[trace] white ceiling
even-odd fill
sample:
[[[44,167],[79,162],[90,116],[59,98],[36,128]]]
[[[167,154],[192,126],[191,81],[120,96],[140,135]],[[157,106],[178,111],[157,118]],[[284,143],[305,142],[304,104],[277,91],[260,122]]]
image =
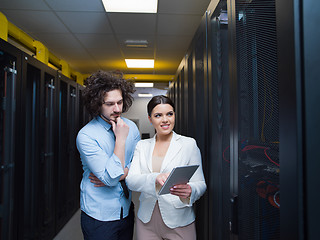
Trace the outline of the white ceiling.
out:
[[[28,34],[34,39],[40,41],[57,57],[67,61],[72,69],[83,74],[89,74],[99,69],[110,70],[119,70],[126,74],[163,74],[174,75],[210,2],[210,0],[158,0],[158,14],[116,13],[105,13],[101,0],[0,0],[0,11],[6,16],[9,21]],[[128,69],[125,64],[124,58],[155,58],[155,68],[150,70]],[[150,45],[146,48],[129,48],[124,45],[124,41],[129,39],[138,40],[147,40]]]

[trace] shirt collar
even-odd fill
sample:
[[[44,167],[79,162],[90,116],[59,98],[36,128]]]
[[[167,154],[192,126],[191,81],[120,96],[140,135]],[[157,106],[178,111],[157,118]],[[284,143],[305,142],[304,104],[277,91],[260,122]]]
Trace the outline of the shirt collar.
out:
[[[110,131],[108,130],[113,130],[111,129],[112,127],[113,126],[104,120],[98,115],[99,116],[96,116],[97,121],[107,130]]]

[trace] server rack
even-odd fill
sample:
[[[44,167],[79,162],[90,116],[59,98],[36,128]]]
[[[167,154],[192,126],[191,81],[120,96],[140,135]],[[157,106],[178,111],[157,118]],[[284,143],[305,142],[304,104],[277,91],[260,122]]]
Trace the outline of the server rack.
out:
[[[232,217],[232,207],[230,189],[231,184],[230,141],[230,111],[231,113],[230,98],[229,66],[228,57],[229,59],[228,43],[228,30],[227,7],[226,2],[221,1],[210,17],[208,15],[208,75],[211,80],[209,83],[209,106],[211,119],[209,119],[211,138],[209,154],[210,164],[210,173],[208,177],[208,184],[209,198],[211,203],[209,211],[210,215],[209,228],[209,235],[214,239],[230,239],[230,221]]]
[[[77,97],[79,109],[79,115],[78,113],[79,119],[78,128],[80,129],[91,119],[90,116],[86,110],[84,105],[82,95],[82,91],[84,90],[84,86],[82,86],[78,84],[77,86],[78,98]]]
[[[192,93],[188,105],[188,109],[183,109],[180,115],[185,116],[183,111],[193,112],[195,124],[182,134],[186,134],[191,128],[202,152],[208,189],[207,195],[201,200],[207,200],[209,204],[201,209],[196,206],[197,220],[205,225],[198,233],[199,239],[302,239],[309,237],[316,238],[314,222],[319,209],[315,203],[318,195],[315,190],[319,184],[310,178],[316,176],[315,171],[319,165],[314,159],[320,154],[311,145],[317,141],[319,114],[311,104],[319,100],[319,95],[316,95],[319,58],[315,53],[320,48],[316,42],[319,37],[315,22],[318,18],[312,10],[317,7],[310,2],[267,0],[239,1],[230,0],[219,2],[214,11],[207,12],[194,38],[186,55],[176,73],[176,77],[181,79],[181,69],[185,68],[184,75],[188,82],[193,78],[194,82],[186,94]],[[178,102],[177,92],[183,89],[169,89],[170,96]],[[206,69],[198,67],[203,56]],[[178,121],[177,125],[183,126],[184,122]],[[202,47],[207,49],[198,51]],[[205,54],[200,57],[199,52]]]
[[[187,63],[185,68],[187,79],[185,82],[185,86],[186,92],[185,96],[186,100],[185,99],[186,105],[188,107],[185,108],[187,119],[186,117],[187,125],[186,134],[189,136],[194,136],[195,134],[194,121],[193,114],[194,116],[194,106],[196,106],[192,103],[194,102],[193,85],[194,81],[192,69],[194,64],[193,52],[191,50],[190,52],[186,54],[186,59]]]
[[[82,173],[80,157],[76,148],[76,137],[79,130],[78,120],[79,118],[78,101],[79,95],[77,91],[77,86],[75,82],[70,82],[68,88],[68,128],[67,126],[68,132],[68,160],[69,166],[68,177],[67,181],[73,184],[68,184],[69,189],[68,190],[68,204],[71,209],[79,209],[79,204],[80,188],[75,188],[71,186],[80,186],[80,182]]]
[[[319,53],[320,51],[320,46],[318,42],[320,35],[318,28],[318,24],[320,20],[319,15],[317,12],[320,8],[319,2],[315,2],[308,0],[300,2],[303,5],[299,8],[299,4],[295,4],[296,11],[300,9],[302,19],[301,27],[303,31],[301,38],[302,40],[301,52],[303,53],[301,59],[302,71],[300,71],[303,81],[299,81],[301,77],[297,78],[297,82],[303,82],[303,104],[304,120],[302,125],[303,133],[302,139],[298,133],[297,138],[301,140],[298,142],[299,146],[304,145],[303,156],[306,156],[304,164],[299,164],[297,168],[305,169],[305,183],[300,181],[299,184],[303,184],[305,187],[305,191],[301,191],[302,187],[299,188],[298,195],[306,197],[304,199],[298,201],[304,201],[304,208],[299,208],[298,216],[302,216],[305,220],[305,227],[299,227],[305,234],[306,238],[311,239],[317,239],[319,235],[318,230],[318,219],[320,212],[318,201],[320,194],[314,189],[320,189],[320,182],[313,180],[319,176],[320,162],[315,160],[320,158],[320,153],[317,147],[317,142],[320,132],[319,124],[320,118],[320,113],[318,109],[320,82],[318,81],[320,73],[319,65],[320,61]],[[296,24],[299,19],[295,17],[293,18]],[[298,84],[296,89],[300,89]],[[294,29],[298,29],[296,25]]]
[[[208,111],[208,95],[207,88],[208,90],[207,71],[207,46],[206,42],[207,36],[206,14],[202,20],[198,29],[193,39],[194,48],[193,52],[194,56],[193,81],[194,107],[193,117],[194,125],[194,136],[201,151],[202,159],[202,164],[206,182],[208,182],[209,171],[208,150],[209,139],[208,138],[208,118],[210,113]],[[202,213],[200,218],[198,218],[196,223],[198,236],[199,239],[209,239],[208,230],[206,226],[209,221],[209,216],[208,207],[209,205],[208,190],[204,195],[196,204],[196,211]],[[204,119],[201,122],[200,119]]]
[[[18,107],[16,103],[19,101],[20,85],[20,77],[19,66],[21,66],[21,57],[20,52],[10,45],[0,40],[1,46],[6,47],[0,49],[0,90],[1,98],[0,127],[0,139],[1,143],[0,148],[0,239],[9,239],[15,237],[17,218],[15,217],[18,213],[16,206],[19,201],[16,188],[20,184],[14,179],[17,174],[16,160],[19,156],[19,152],[16,147],[19,140],[16,136],[16,132],[19,132],[19,125],[17,124],[17,115]]]
[[[55,180],[54,169],[54,164],[57,158],[56,145],[57,140],[56,121],[57,112],[56,103],[56,86],[57,82],[55,70],[43,64],[27,54],[23,54],[22,59],[22,73],[23,85],[25,90],[22,97],[23,101],[21,118],[26,120],[20,124],[24,124],[24,130],[21,136],[25,136],[23,145],[25,156],[22,160],[21,166],[24,170],[23,180],[24,184],[22,199],[24,199],[23,214],[23,238],[30,239],[47,239],[54,236],[55,230],[54,216],[55,210],[55,203],[54,184]]]
[[[318,159],[320,155],[316,145],[320,131],[319,127],[320,115],[317,105],[319,101],[319,67],[320,58],[318,53],[320,49],[318,42],[320,36],[318,28],[319,16],[316,12],[320,9],[319,3],[308,0],[302,1],[294,0],[290,1],[276,1],[278,34],[279,73],[280,83],[280,125],[284,126],[280,134],[280,141],[286,143],[280,145],[280,157],[282,169],[280,181],[283,189],[282,205],[281,212],[281,238],[300,239],[318,239],[318,217],[320,212],[320,208],[318,203],[319,192],[314,190],[319,188],[319,181],[314,181],[318,176],[318,171],[320,167]],[[295,219],[295,222],[287,221],[287,219]]]
[[[81,173],[82,172],[80,158],[76,150],[76,146],[75,141],[77,132],[80,127],[79,119],[81,119],[81,125],[85,124],[86,120],[85,110],[79,104],[79,95],[77,91],[78,87],[76,83],[58,72],[57,74],[59,87],[58,90],[58,105],[59,113],[58,124],[59,142],[58,151],[59,157],[56,163],[56,175],[58,176],[56,188],[57,195],[56,196],[57,205],[56,214],[56,228],[60,230],[66,222],[73,214],[75,210],[79,208],[79,187],[73,187],[80,185]],[[82,115],[79,114],[78,105],[81,109]]]
[[[59,156],[58,160],[56,164],[56,174],[58,178],[56,189],[57,194],[56,199],[58,207],[56,213],[56,224],[58,228],[62,228],[64,223],[68,219],[70,214],[68,210],[68,187],[65,183],[68,178],[68,163],[64,160],[68,159],[69,154],[68,153],[68,99],[68,83],[67,79],[60,74],[58,74],[59,89],[58,90],[59,98],[58,102],[59,114],[58,126],[59,138]]]
[[[183,78],[182,80],[180,74],[177,78],[175,85],[176,85],[176,104],[177,102],[176,106],[176,110],[178,114],[177,115],[177,119],[180,123],[181,121],[181,111],[182,113],[181,106],[182,108],[181,101],[181,81],[183,81]],[[182,127],[181,125],[177,125],[175,128],[176,131],[180,132],[180,131]]]
[[[0,175],[1,179],[0,192],[0,233],[1,239],[52,239],[79,208],[79,188],[82,170],[80,158],[75,146],[75,138],[78,131],[89,119],[89,115],[85,110],[80,98],[80,93],[84,88],[72,80],[62,75],[59,71],[49,67],[33,57],[0,39],[0,84],[2,109],[0,117],[1,123],[1,166]]]
[[[206,39],[207,35],[206,26],[206,16],[204,16],[203,20],[194,37],[192,42],[192,46],[181,63],[177,71],[176,78],[177,79],[171,86],[168,92],[168,96],[170,96],[175,103],[177,116],[176,121],[175,130],[180,134],[193,137],[195,138],[200,149],[203,161],[203,168],[206,179],[209,174],[209,163],[207,160],[207,147],[209,142],[208,127],[208,93],[207,88],[208,84],[206,76],[207,76],[207,69],[206,62],[207,56]],[[197,230],[199,239],[209,239],[207,224],[209,218],[209,214],[207,211],[209,204],[207,193],[197,202],[195,207],[197,212],[201,213],[201,217],[198,218],[196,222]]]

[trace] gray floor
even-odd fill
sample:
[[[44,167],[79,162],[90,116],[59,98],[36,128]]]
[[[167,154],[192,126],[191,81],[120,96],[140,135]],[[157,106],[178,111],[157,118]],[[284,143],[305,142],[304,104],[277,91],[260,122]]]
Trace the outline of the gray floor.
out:
[[[56,236],[54,239],[55,240],[83,240],[83,237],[80,225],[80,208],[69,221]]]
[[[55,237],[53,240],[83,240],[83,237],[80,225],[80,208],[74,215],[62,229]],[[135,211],[137,214],[137,212],[139,205],[139,197],[140,193],[133,192],[132,199],[135,205]],[[134,233],[134,237],[133,240],[137,239],[136,238]]]

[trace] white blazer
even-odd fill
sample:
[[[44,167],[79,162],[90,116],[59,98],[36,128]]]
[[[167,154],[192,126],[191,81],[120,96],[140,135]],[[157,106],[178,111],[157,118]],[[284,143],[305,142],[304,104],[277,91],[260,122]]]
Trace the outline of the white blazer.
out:
[[[148,139],[139,141],[136,147],[134,155],[128,175],[126,178],[126,182],[129,188],[133,191],[141,192],[140,199],[140,206],[138,212],[138,217],[142,222],[146,223],[150,221],[156,201],[158,201],[159,207],[163,221],[169,228],[173,228],[185,226],[195,221],[195,215],[192,204],[202,196],[206,189],[206,185],[203,173],[202,167],[200,150],[197,146],[196,141],[192,138],[183,136],[173,133],[173,135],[167,152],[162,164],[160,172],[163,173],[169,173],[174,167],[188,165],[200,165],[188,183],[191,186],[192,190],[189,203],[183,203],[178,196],[170,194],[162,195],[158,195],[155,186],[156,177],[160,173],[152,173],[152,156],[155,144],[155,137]]]

